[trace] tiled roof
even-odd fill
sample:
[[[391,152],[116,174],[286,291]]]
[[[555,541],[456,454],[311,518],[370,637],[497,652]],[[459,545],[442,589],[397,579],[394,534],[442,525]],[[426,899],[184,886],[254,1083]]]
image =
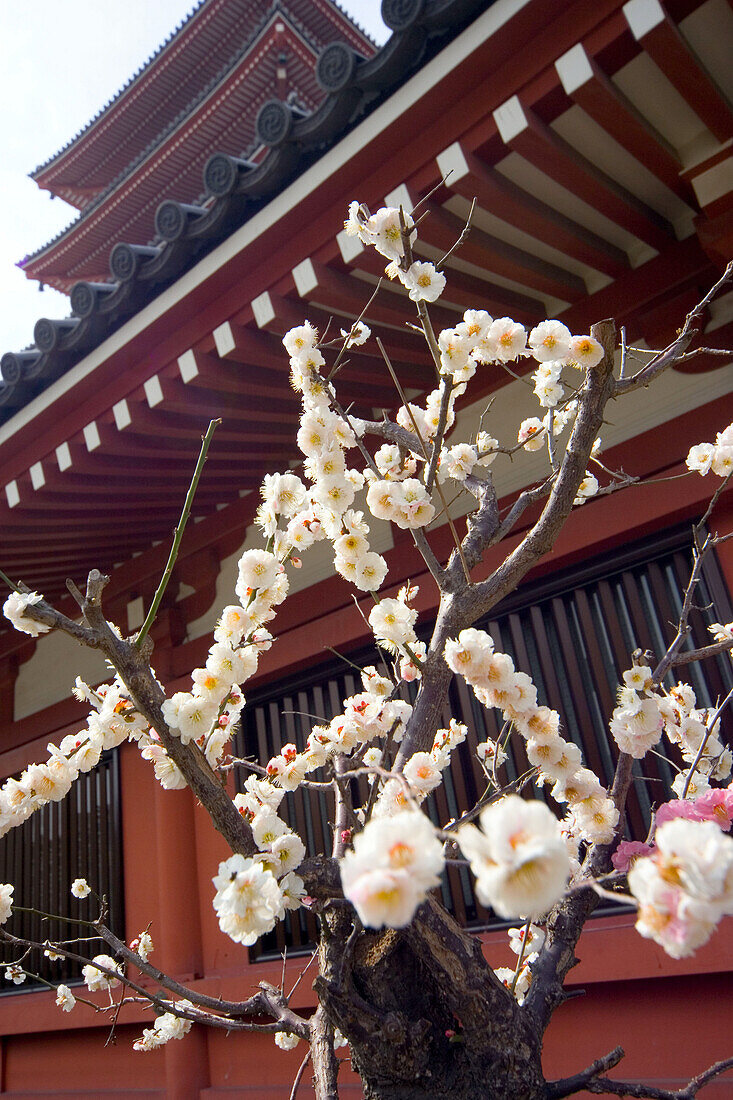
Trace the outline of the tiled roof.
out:
[[[213,97],[240,67],[249,63],[249,57],[262,43],[263,37],[271,30],[275,19],[289,26],[307,42],[314,61],[319,51],[303,28],[295,23],[289,11],[276,2],[272,4],[266,16],[259,20],[253,31],[211,79],[204,84],[191,101],[171,118],[166,125],[94,198],[73,221],[23,261],[23,269],[31,269],[32,277],[67,291],[75,276],[65,283],[53,278],[59,270],[42,261],[49,255],[53,258],[55,248],[61,241],[75,236],[83,224],[89,225],[90,220],[145,162],[152,162],[156,154],[171,136],[184,129],[188,121]],[[236,125],[228,124],[236,148],[230,146],[228,151],[238,155],[251,155],[255,149],[255,117],[237,118]],[[308,65],[296,65],[292,80],[305,94],[313,96],[316,103],[324,97]],[[134,220],[141,205],[135,202],[135,192],[121,205],[117,194],[114,214],[118,223],[123,216],[126,221]],[[78,256],[81,251],[88,255],[91,244],[80,239],[74,250]],[[198,185],[194,192],[184,194],[187,201],[204,201],[204,194],[197,197]],[[241,90],[245,92],[251,88],[254,74],[250,73]],[[71,261],[64,260],[64,275]],[[205,150],[197,152],[199,157],[207,155]],[[241,99],[236,111],[242,111]],[[190,140],[184,149],[189,152]],[[274,75],[267,82],[271,85]]]
[[[119,150],[142,137],[143,145],[152,140],[173,103],[181,110],[229,59],[229,43],[249,38],[256,27],[266,21],[279,6],[277,0],[200,0],[155,52],[83,128],[51,157],[32,172],[31,176],[55,192],[57,179],[63,186],[76,177],[89,187],[88,180],[104,176],[104,165],[110,162],[114,176],[124,166],[119,161]],[[353,30],[353,40],[371,44],[369,37],[331,0],[290,0],[291,16],[300,20],[302,32],[318,47],[327,43],[334,34],[334,25],[343,24],[347,35]]]
[[[217,153],[208,160],[203,173],[204,202],[193,205],[168,198],[161,202],[155,215],[156,240],[151,246],[119,241],[110,253],[110,281],[102,283],[78,282],[70,293],[72,316],[62,320],[39,319],[34,330],[34,345],[22,352],[6,352],[0,360],[0,422],[4,421],[99,344],[182,273],[233,232],[397,88],[487,7],[486,0],[384,0],[381,15],[393,34],[373,57],[365,61],[344,43],[331,43],[320,52],[316,77],[327,96],[315,112],[307,114],[275,99],[263,104],[255,121],[257,140],[265,153],[256,163]]]

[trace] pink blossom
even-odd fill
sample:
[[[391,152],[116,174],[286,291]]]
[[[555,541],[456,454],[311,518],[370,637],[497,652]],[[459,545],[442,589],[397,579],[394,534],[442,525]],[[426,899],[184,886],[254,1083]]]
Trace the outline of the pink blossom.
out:
[[[676,799],[664,804],[656,811],[655,818],[656,827],[658,827],[668,821],[678,818],[682,818],[693,821],[703,820],[695,810],[695,805],[692,801]]]
[[[693,821],[712,821],[726,831],[730,828],[733,817],[733,790],[727,789],[711,789],[695,800],[673,800],[660,807],[656,814],[656,826],[660,825],[675,818],[682,818]]]
[[[627,872],[630,868],[636,858],[640,856],[649,856],[654,850],[654,846],[642,842],[632,841],[622,841],[618,846],[612,857],[612,863],[616,871],[621,872]]]
[[[713,821],[725,831],[729,831],[733,817],[733,791],[730,787],[723,789],[711,789],[694,801],[694,807],[697,814],[697,820],[706,820]]]

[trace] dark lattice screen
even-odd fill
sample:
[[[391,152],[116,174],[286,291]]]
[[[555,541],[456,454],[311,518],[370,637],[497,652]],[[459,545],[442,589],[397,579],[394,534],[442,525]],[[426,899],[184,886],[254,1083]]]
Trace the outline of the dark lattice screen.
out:
[[[617,750],[607,728],[620,675],[631,664],[630,655],[637,647],[661,655],[674,636],[683,593],[692,566],[687,532],[606,557],[559,576],[527,585],[502,603],[482,626],[491,633],[498,648],[512,655],[516,667],[532,675],[540,701],[560,711],[564,735],[578,744],[588,765],[607,783],[613,774]],[[302,677],[248,698],[236,753],[265,761],[289,741],[302,748],[311,728],[340,712],[342,699],[362,689],[358,674],[343,661],[331,661]],[[485,786],[473,752],[478,741],[498,737],[500,713],[482,708],[464,682],[455,677],[451,690],[451,713],[469,726],[468,740],[456,750],[444,783],[427,802],[428,811],[437,823],[458,815],[483,793]],[[646,834],[652,805],[666,799],[675,772],[667,762],[649,754],[636,770],[636,781],[629,805],[629,832],[640,839]],[[307,844],[309,854],[329,848],[328,825],[332,807],[328,797],[316,799],[301,790],[286,796],[286,815]],[[710,643],[707,622],[731,620],[733,613],[715,561],[710,559],[695,603],[700,607],[691,617],[690,648]],[[467,870],[450,868],[443,886],[443,901],[464,924],[480,926],[490,923],[493,916],[475,901]],[[679,676],[692,682],[700,705],[711,705],[733,686],[731,658],[725,656],[685,669]],[[302,950],[315,939],[315,922],[301,909],[261,943],[262,953]],[[512,779],[529,768],[520,738],[513,738],[505,773]],[[374,650],[350,656],[360,666],[381,660]]]
[[[97,893],[107,899],[109,914],[107,923],[117,934],[124,935],[122,866],[121,861],[121,824],[117,751],[106,754],[95,769],[79,777],[65,799],[44,806],[0,840],[0,882],[14,883],[14,904],[54,915],[93,919],[98,915],[98,906],[94,899],[79,900],[71,896],[70,888],[74,878],[85,878]],[[90,931],[58,920],[48,920],[34,913],[14,912],[4,927],[10,933],[40,942],[88,936]],[[32,972],[53,983],[74,981],[80,977],[81,965],[70,961],[51,961],[40,952],[33,952],[22,965]],[[80,945],[79,953],[87,958],[106,950],[100,940]],[[32,983],[28,980],[19,987],[6,980],[3,965],[0,969],[0,991],[27,990]],[[2,944],[3,962],[20,955]]]

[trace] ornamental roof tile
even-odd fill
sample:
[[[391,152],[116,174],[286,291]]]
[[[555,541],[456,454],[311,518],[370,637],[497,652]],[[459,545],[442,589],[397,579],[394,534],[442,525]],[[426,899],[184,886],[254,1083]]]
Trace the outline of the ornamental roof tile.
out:
[[[210,157],[203,172],[204,200],[194,206],[166,198],[155,213],[156,239],[149,246],[119,241],[111,251],[109,282],[80,281],[71,289],[71,317],[58,321],[41,318],[34,327],[34,345],[21,352],[6,352],[0,360],[0,423],[8,419],[161,292],[183,272],[245,222],[395,90],[487,7],[486,0],[383,0],[382,15],[393,34],[371,59],[360,58],[344,43],[331,43],[320,52],[316,73],[326,97],[317,109],[307,114],[286,103],[273,99],[261,107],[254,124],[261,155],[255,163],[220,152]]]
[[[98,171],[100,164],[111,163],[114,175],[123,167],[115,156],[120,146],[128,147],[139,139],[145,144],[163,124],[172,104],[178,103],[180,110],[229,58],[229,42],[244,39],[279,6],[277,0],[200,0],[153,54],[83,128],[49,159],[38,166],[30,176],[54,192],[57,185],[86,179],[91,167]],[[345,37],[372,47],[371,39],[344,14],[342,8],[332,0],[289,0],[292,16],[299,19],[301,29],[316,46],[322,46],[340,29]]]

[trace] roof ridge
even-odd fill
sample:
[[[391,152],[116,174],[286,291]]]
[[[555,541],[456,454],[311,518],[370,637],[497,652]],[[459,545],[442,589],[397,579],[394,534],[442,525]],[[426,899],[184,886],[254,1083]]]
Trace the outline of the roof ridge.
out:
[[[22,267],[42,256],[49,249],[65,237],[67,233],[97,210],[112,193],[149,157],[151,153],[165,141],[224,80],[254,45],[274,18],[284,15],[296,30],[301,31],[290,10],[283,8],[278,0],[274,0],[269,11],[263,17],[257,28],[201,90],[169,122],[113,179],[86,207],[61,230],[43,245],[25,257]],[[309,45],[316,51],[316,45],[310,40]]]
[[[171,44],[191,21],[211,0],[197,0],[187,16],[181,21],[161,44],[121,87],[97,112],[88,122],[55,153],[45,161],[40,164],[29,173],[29,178],[34,179],[43,171],[51,165],[70,149],[84,134],[88,132],[117,101],[126,94],[133,84],[137,82],[153,63]]]
[[[367,41],[377,49],[381,48],[376,41],[363,25],[336,0],[324,0],[334,8],[347,20],[352,24]]]

